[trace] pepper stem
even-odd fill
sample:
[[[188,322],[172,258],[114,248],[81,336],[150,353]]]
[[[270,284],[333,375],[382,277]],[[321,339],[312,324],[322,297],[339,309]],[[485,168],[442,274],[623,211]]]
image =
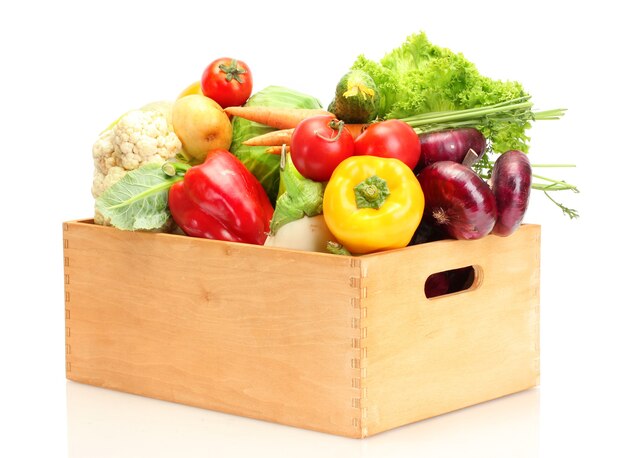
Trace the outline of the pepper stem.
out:
[[[374,175],[367,178],[354,187],[355,199],[357,208],[368,208],[379,209],[385,202],[390,193],[386,180]]]
[[[378,199],[380,195],[380,191],[375,185],[367,184],[369,185],[365,185],[362,189],[363,195],[368,202],[370,202],[374,201]]]
[[[191,165],[183,163],[177,162],[165,162],[161,168],[166,175],[170,177],[179,176],[183,176],[191,167]]]

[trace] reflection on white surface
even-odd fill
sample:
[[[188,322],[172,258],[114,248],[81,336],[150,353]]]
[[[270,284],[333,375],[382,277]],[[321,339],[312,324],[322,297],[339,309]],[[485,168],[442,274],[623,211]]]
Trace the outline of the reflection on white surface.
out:
[[[284,426],[103,389],[67,381],[68,449],[70,458],[181,457],[247,457],[251,456],[322,457],[458,457],[469,458],[506,457],[510,458],[535,457],[539,455],[539,391],[535,389],[509,396],[386,432],[363,440],[351,439]]]

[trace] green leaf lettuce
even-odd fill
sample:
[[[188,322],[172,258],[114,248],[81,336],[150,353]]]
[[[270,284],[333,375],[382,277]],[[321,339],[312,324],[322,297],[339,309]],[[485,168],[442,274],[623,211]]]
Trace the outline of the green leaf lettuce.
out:
[[[409,36],[403,44],[386,55],[378,62],[371,61],[361,54],[351,68],[366,71],[373,78],[381,93],[379,117],[387,119],[400,119],[424,113],[466,109],[495,104],[527,96],[520,83],[513,81],[503,81],[491,79],[480,74],[475,65],[466,59],[463,55],[430,43],[424,33]],[[511,122],[495,120],[476,127],[490,140],[494,151],[502,152],[512,149],[528,150],[528,139],[525,133],[530,124],[526,122]]]

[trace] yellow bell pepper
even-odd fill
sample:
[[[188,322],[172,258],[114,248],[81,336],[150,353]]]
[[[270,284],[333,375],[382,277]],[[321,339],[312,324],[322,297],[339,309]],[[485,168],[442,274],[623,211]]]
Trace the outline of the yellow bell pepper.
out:
[[[373,156],[353,156],[341,162],[334,171],[325,189],[323,201],[323,214],[329,230],[344,247],[352,253],[361,254],[407,246],[420,222],[424,211],[424,196],[420,185],[412,170],[400,160]]]

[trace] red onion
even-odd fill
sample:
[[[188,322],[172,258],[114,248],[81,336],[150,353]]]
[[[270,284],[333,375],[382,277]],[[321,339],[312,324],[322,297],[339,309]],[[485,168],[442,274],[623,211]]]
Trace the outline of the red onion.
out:
[[[476,157],[474,161],[480,158],[484,154],[486,146],[486,142],[485,138],[481,132],[474,128],[459,128],[450,130],[438,131],[420,134],[421,152],[419,161],[415,170],[418,171],[431,164],[440,161],[450,160],[462,164],[470,148],[476,153]]]
[[[488,184],[483,180],[470,168],[461,164],[450,161],[440,161],[430,165],[420,172],[417,176],[425,196],[425,214],[432,216],[436,223],[444,228],[452,238],[469,240],[480,238],[490,233],[496,223],[497,213],[496,200]]]
[[[494,165],[491,178],[493,192],[496,199],[498,214],[497,221],[493,230],[494,235],[507,236],[513,233],[521,223],[528,206],[531,191],[532,169],[527,155],[521,151],[513,150],[500,155]]]

